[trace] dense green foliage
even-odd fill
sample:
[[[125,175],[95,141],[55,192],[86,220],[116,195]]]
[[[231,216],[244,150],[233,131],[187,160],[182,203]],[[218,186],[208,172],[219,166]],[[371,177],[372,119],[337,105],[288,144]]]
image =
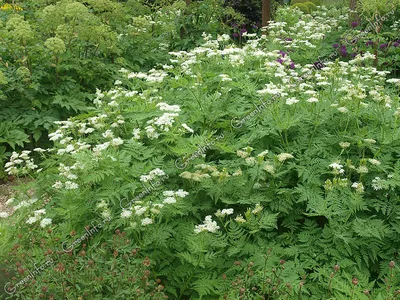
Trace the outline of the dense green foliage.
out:
[[[77,2],[70,0],[61,1],[33,1],[23,2],[20,6],[4,5],[0,11],[0,88],[0,179],[4,159],[9,155],[11,150],[25,146],[31,149],[38,145],[46,145],[48,130],[55,127],[53,122],[90,110],[96,88],[105,89],[110,88],[117,77],[116,74],[121,67],[128,67],[133,70],[143,70],[168,61],[168,51],[192,48],[200,41],[202,32],[225,32],[234,20],[240,23],[241,17],[230,8],[224,8],[220,0],[210,0],[192,3],[188,8],[183,1],[176,1],[171,4],[160,7],[156,4],[151,7],[132,0],[125,3],[111,0]]]
[[[235,14],[213,1],[193,3],[192,9],[200,18],[184,13],[184,3],[166,3],[155,14],[133,1],[125,4],[139,14],[130,21],[142,26],[132,27],[104,22],[112,33],[120,28],[135,30],[138,40],[127,42],[127,49],[137,42],[137,49],[147,49],[142,63],[128,50],[119,55],[118,72],[112,72],[110,84],[98,85],[90,105],[80,114],[56,123],[47,138],[55,145],[12,154],[5,167],[8,174],[18,177],[34,174],[35,180],[18,188],[18,193],[6,203],[16,210],[11,217],[0,212],[0,276],[5,299],[312,299],[395,300],[400,294],[399,246],[400,241],[400,79],[396,78],[398,23],[396,10],[386,18],[380,30],[367,36],[374,42],[388,41],[388,49],[356,47],[361,38],[357,25],[349,29],[349,18],[340,9],[320,7],[309,14],[287,7],[278,10],[265,35],[242,33],[240,46],[231,40],[227,17]],[[67,59],[68,35],[46,38],[43,45],[54,64]],[[51,8],[68,13],[73,2],[62,2]],[[14,15],[7,28],[26,23]],[[162,51],[150,49],[164,42],[169,44]],[[3,72],[2,82],[10,81],[7,72]],[[154,24],[144,16],[148,13],[155,18]],[[176,16],[182,16],[181,23],[172,23]],[[393,59],[395,63],[389,66],[384,59]],[[73,3],[73,7],[84,10],[81,4]],[[49,25],[62,21],[56,17]]]

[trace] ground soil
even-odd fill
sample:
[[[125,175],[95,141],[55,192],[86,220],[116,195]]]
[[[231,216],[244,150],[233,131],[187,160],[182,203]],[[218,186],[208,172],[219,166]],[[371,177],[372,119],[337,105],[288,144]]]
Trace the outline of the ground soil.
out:
[[[13,181],[9,181],[0,183],[0,212],[6,212],[11,215],[13,211],[12,207],[6,205],[5,203],[8,199],[12,198],[15,192],[14,187],[17,186],[22,183],[26,183],[30,181],[32,179],[27,178],[23,178],[19,181],[15,180]]]

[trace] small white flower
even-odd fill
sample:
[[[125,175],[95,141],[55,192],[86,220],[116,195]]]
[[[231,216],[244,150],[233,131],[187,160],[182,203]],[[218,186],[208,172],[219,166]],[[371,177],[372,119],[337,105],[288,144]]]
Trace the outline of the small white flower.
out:
[[[269,152],[270,151],[266,150],[262,152],[257,155],[257,157],[265,157]]]
[[[130,210],[128,210],[124,209],[121,214],[121,217],[124,218],[128,218],[132,215],[132,211]]]
[[[331,168],[339,170],[343,168],[343,165],[337,163],[333,163],[329,165]]]
[[[194,130],[189,127],[185,122],[183,125],[182,123],[182,127],[186,129],[188,132],[193,133],[194,133]]]
[[[139,128],[135,128],[132,133],[133,134],[133,138],[137,140],[141,139],[140,138],[140,130]]]
[[[291,105],[295,104],[299,102],[300,101],[295,98],[289,98],[286,100],[286,104],[289,105]]]
[[[307,101],[307,102],[312,103],[320,102],[319,101],[317,98],[313,97],[311,99],[310,97]]]
[[[155,106],[159,107],[160,110],[165,111],[179,112],[181,111],[179,105],[169,105],[166,103],[160,102],[162,103],[159,103]]]
[[[70,181],[66,181],[65,184],[65,189],[69,190],[72,189],[77,189],[79,188],[78,184],[75,183]]]
[[[9,215],[7,212],[0,212],[0,218],[7,218]]]
[[[38,217],[34,216],[36,217],[31,217],[25,222],[28,224],[32,224],[38,221]]]
[[[362,183],[354,182],[352,185],[352,187],[356,189],[357,192],[362,193],[364,191],[364,187]]]
[[[374,165],[380,165],[381,164],[379,160],[373,159],[368,159],[369,162]]]
[[[172,197],[176,194],[175,193],[174,191],[164,191],[163,194],[164,196],[168,197]]]
[[[242,215],[238,215],[235,219],[236,222],[241,223],[245,223],[246,221],[243,217]]]
[[[231,208],[227,209],[223,209],[222,208],[221,215],[225,216],[226,215],[230,215],[234,213],[234,210]]]
[[[348,111],[349,110],[345,107],[338,107],[337,110],[342,113],[347,113]]]
[[[53,188],[60,189],[63,187],[63,183],[60,181],[56,181],[55,184],[52,185]]]
[[[153,220],[149,218],[144,218],[141,222],[142,226],[146,226],[152,224],[153,222]]]
[[[112,139],[111,144],[113,146],[118,146],[123,144],[125,142],[120,138],[119,137],[117,138]]]
[[[277,157],[280,162],[284,162],[285,160],[294,158],[294,156],[288,153],[280,153],[282,154],[278,154]]]
[[[346,149],[346,148],[350,147],[350,143],[346,142],[340,142],[339,144],[342,149]]]
[[[364,142],[372,144],[375,144],[376,142],[376,140],[372,139],[364,139]]]
[[[368,169],[366,166],[359,166],[356,171],[359,173],[365,174],[368,173],[369,170]]]
[[[34,211],[34,215],[37,216],[42,215],[40,214],[45,214],[46,212],[46,210],[44,209],[40,209],[42,210],[38,210]]]
[[[175,198],[173,197],[168,197],[164,199],[163,203],[166,204],[173,204],[177,202]]]
[[[42,228],[43,228],[51,224],[52,224],[52,219],[48,218],[45,218],[41,220],[40,225]]]
[[[105,132],[101,135],[105,138],[113,138],[114,136],[112,131],[110,130],[106,130],[106,132]]]
[[[196,225],[194,231],[195,233],[199,233],[203,231],[206,231],[214,233],[215,232],[220,228],[215,221],[212,221],[212,216],[208,215],[210,216],[206,216],[205,219],[204,223],[200,225]]]
[[[263,206],[259,205],[261,204],[256,204],[255,208],[251,211],[253,212],[251,213],[256,214],[262,211],[263,210]]]
[[[189,193],[185,191],[184,191],[181,189],[179,189],[179,190],[175,192],[175,196],[177,196],[183,198],[185,198],[188,194],[189,196]]]
[[[139,215],[138,216],[142,215],[146,212],[147,208],[147,207],[136,206],[134,207],[135,211],[135,215]]]

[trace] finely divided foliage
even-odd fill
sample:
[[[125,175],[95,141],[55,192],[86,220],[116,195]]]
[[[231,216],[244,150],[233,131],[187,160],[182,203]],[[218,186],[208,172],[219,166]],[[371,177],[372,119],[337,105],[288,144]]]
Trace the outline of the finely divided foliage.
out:
[[[11,174],[40,168],[35,185],[37,200],[23,194],[12,201],[19,208],[13,217],[22,227],[9,227],[3,235],[5,240],[14,238],[25,229],[31,234],[21,236],[18,244],[9,246],[11,263],[21,262],[20,254],[25,250],[30,260],[40,263],[49,254],[57,265],[27,285],[26,290],[36,295],[50,291],[57,298],[93,297],[104,294],[105,299],[120,299],[136,293],[131,299],[159,299],[168,295],[173,299],[333,299],[370,299],[370,293],[379,299],[394,299],[400,280],[398,267],[394,263],[400,244],[400,159],[400,123],[399,80],[386,78],[387,73],[372,66],[373,53],[358,55],[348,62],[332,61],[319,71],[311,64],[301,65],[293,58],[300,53],[319,46],[327,32],[338,26],[346,17],[329,17],[325,9],[316,12],[314,17],[283,8],[278,14],[282,19],[270,25],[270,36],[247,36],[247,43],[241,48],[231,45],[227,39],[204,34],[204,44],[190,51],[171,52],[170,64],[159,66],[145,73],[120,69],[121,77],[110,91],[97,91],[93,111],[58,123],[58,129],[49,135],[55,146],[49,149],[36,149],[43,157],[42,162],[32,162],[28,152],[13,155],[7,167]],[[101,231],[71,252],[60,251],[62,242],[90,227],[90,221],[110,218]],[[183,170],[176,167],[176,160],[193,156]],[[232,126],[232,119],[241,120],[251,114],[239,128]],[[74,263],[84,270],[82,275],[70,271]],[[23,299],[29,298],[21,287],[14,292]],[[14,285],[25,276],[20,272],[12,281]],[[261,101],[269,104],[252,113]],[[214,144],[205,151],[201,148],[212,140]]]

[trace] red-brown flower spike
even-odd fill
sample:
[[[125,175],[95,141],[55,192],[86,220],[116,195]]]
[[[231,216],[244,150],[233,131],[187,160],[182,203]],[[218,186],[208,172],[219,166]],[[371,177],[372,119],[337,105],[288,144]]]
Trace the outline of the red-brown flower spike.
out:
[[[370,293],[370,291],[369,290],[365,290],[362,292],[366,295],[369,295]]]
[[[352,280],[352,284],[355,286],[358,285],[359,282],[357,278],[353,278]]]
[[[286,261],[282,259],[281,261],[280,259],[280,264],[282,265],[286,263]]]
[[[340,267],[339,265],[335,265],[334,267],[334,271],[337,272],[339,271]]]
[[[394,268],[395,266],[395,262],[394,261],[390,261],[389,264],[389,268]]]

